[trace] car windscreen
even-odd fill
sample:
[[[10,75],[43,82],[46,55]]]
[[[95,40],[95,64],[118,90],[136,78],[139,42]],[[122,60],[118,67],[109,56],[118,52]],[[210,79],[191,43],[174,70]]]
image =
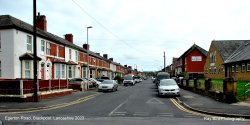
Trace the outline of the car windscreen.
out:
[[[160,86],[166,86],[177,85],[175,81],[173,80],[161,80],[160,82]]]
[[[124,80],[133,80],[132,76],[124,76]]]
[[[170,79],[170,76],[168,75],[159,75],[156,77],[160,80],[165,79]]]
[[[113,84],[113,81],[111,80],[105,80],[101,83],[104,84]]]

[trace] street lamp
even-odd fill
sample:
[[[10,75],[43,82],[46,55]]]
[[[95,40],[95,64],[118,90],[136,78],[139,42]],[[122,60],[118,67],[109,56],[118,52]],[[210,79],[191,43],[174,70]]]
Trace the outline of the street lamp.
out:
[[[88,29],[93,28],[92,26],[88,26],[87,29],[87,90],[89,87],[89,49],[88,36]]]

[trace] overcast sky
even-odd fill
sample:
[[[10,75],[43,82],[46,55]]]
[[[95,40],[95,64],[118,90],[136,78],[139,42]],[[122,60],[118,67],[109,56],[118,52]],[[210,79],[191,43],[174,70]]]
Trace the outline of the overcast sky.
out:
[[[137,66],[140,71],[159,70],[163,65],[163,52],[166,51],[166,65],[171,64],[173,57],[178,57],[182,54],[195,43],[206,50],[208,50],[212,40],[227,40],[250,39],[250,0],[37,0],[37,10],[41,15],[45,15],[47,19],[47,31],[62,37],[68,33],[74,34],[74,43],[79,46],[86,42],[86,27],[93,26],[89,31],[89,36],[90,50],[96,52],[103,54],[107,53],[109,57],[113,57],[115,61],[123,65],[127,64],[133,67]],[[32,0],[0,0],[0,15],[8,14],[31,24],[33,20],[32,18],[33,12]]]

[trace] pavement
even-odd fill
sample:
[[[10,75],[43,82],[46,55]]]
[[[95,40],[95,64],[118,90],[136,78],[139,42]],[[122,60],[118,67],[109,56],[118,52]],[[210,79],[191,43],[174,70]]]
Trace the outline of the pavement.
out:
[[[185,90],[182,89],[181,92],[181,97],[178,98],[179,102],[180,103],[187,108],[188,108],[194,111],[203,113],[213,115],[228,117],[235,117],[250,118],[250,101],[241,102],[229,104],[227,103],[217,101],[209,97],[201,95]]]

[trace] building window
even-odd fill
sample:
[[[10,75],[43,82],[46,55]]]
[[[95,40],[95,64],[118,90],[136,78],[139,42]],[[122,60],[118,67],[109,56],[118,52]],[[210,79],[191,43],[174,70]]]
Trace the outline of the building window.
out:
[[[45,41],[43,40],[41,40],[41,50],[43,56],[45,52]]]
[[[32,78],[30,76],[31,74],[31,70],[30,66],[31,68],[30,63],[29,61],[25,61],[25,68],[24,66],[25,74],[25,78]]]
[[[65,78],[65,64],[62,64],[61,76],[63,76],[60,78]]]
[[[70,50],[69,48],[69,58],[71,61],[72,57],[71,48]]]
[[[2,72],[1,74],[2,71],[1,66],[1,62],[0,60],[0,77],[2,77]]]
[[[78,51],[75,51],[75,60],[77,63],[78,59]]]
[[[232,66],[232,71],[230,72],[235,72],[235,68],[236,67]]]
[[[49,42],[47,42],[47,53],[46,51],[47,55],[49,55],[51,54],[51,47]]]
[[[85,67],[83,67],[83,77],[86,78],[87,76],[87,68]]]
[[[239,67],[237,63],[236,65],[235,70],[237,73],[239,71]]]
[[[67,77],[72,78],[72,67],[70,65],[68,68],[68,72],[69,76]]]
[[[81,55],[78,51],[78,61],[80,61],[80,55]]]
[[[60,77],[60,65],[59,64],[55,64],[56,72],[55,78],[59,79]]]
[[[242,64],[242,67],[241,71],[244,72],[245,72],[246,68],[245,64]]]
[[[28,35],[27,36],[27,51],[33,52],[32,51],[32,37]]]
[[[75,67],[73,67],[72,70],[73,74],[73,78],[75,78],[76,74],[75,73]]]
[[[247,63],[247,71],[250,71],[250,63]]]

